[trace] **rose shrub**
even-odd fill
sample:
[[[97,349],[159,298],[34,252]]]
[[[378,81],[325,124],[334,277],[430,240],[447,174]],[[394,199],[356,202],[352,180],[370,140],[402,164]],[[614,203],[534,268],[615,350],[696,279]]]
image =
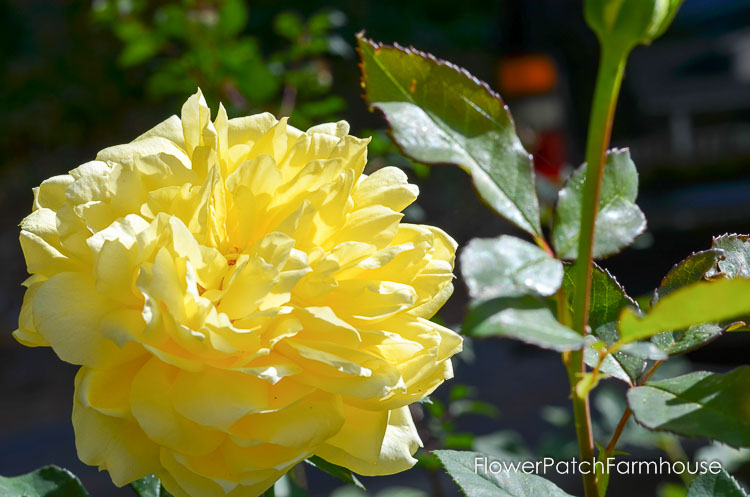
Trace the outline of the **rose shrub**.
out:
[[[108,470],[117,486],[154,472],[174,496],[257,496],[294,465],[313,454],[364,475],[391,474],[411,467],[420,442],[407,405],[424,398],[452,374],[450,357],[462,348],[459,335],[429,320],[451,294],[455,241],[436,227],[400,223],[402,210],[417,198],[417,189],[399,169],[387,167],[365,176],[367,140],[349,136],[347,122],[324,124],[302,132],[267,113],[229,120],[222,106],[214,122],[200,90],[183,105],[181,118],[173,116],[130,143],[101,150],[96,159],[44,182],[34,192],[33,212],[22,221],[20,239],[30,275],[15,337],[28,346],[51,346],[62,360],[81,366],[76,377],[73,416],[78,454],[84,462]]]

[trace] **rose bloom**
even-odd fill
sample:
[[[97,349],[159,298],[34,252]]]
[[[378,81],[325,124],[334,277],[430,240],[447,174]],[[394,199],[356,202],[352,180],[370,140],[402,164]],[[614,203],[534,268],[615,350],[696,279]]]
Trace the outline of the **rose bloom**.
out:
[[[86,463],[107,470],[118,487],[154,472],[174,496],[258,496],[298,462],[314,455],[363,475],[393,474],[411,467],[420,441],[407,405],[425,397],[452,374],[450,357],[462,348],[459,335],[429,320],[451,294],[456,243],[439,228],[401,223],[401,211],[417,198],[417,189],[398,168],[387,167],[365,176],[367,140],[349,136],[347,122],[324,124],[303,132],[266,113],[230,120],[222,106],[214,122],[200,90],[183,105],[181,118],[173,116],[128,144],[110,147],[66,175],[51,177],[34,190],[33,212],[22,221],[20,240],[30,275],[15,337],[27,346],[50,346],[62,360],[81,366],[75,380],[73,417],[78,455]]]

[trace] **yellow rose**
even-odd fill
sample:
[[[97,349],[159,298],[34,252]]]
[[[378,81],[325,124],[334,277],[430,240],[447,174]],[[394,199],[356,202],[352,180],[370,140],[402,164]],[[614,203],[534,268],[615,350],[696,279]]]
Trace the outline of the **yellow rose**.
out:
[[[455,241],[436,227],[400,223],[402,210],[417,198],[417,189],[398,168],[383,168],[368,176],[363,174],[368,140],[349,136],[347,122],[320,125],[303,132],[267,113],[229,120],[222,106],[214,122],[200,90],[183,105],[181,118],[173,116],[128,144],[108,148],[66,175],[51,177],[34,190],[33,212],[22,221],[20,239],[30,275],[15,337],[27,346],[51,346],[62,360],[81,366],[75,381],[73,421],[79,458],[109,472],[115,484],[122,485],[154,472],[174,496],[258,496],[296,463],[314,454],[364,475],[392,474],[411,467],[420,441],[408,409],[452,375],[450,357],[461,349],[461,337],[429,320],[451,294]]]

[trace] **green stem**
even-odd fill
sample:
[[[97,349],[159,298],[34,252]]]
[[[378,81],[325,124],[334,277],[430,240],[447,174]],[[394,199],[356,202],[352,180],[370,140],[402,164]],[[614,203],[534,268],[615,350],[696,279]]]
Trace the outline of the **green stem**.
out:
[[[599,459],[606,462],[611,457],[615,450],[617,443],[625,428],[632,414],[632,410],[627,406],[622,416],[608,445]],[[640,386],[646,383],[656,371],[663,363],[665,361],[656,361],[648,371],[642,375],[641,379],[637,382],[635,386]],[[606,490],[606,483],[604,487]]]
[[[611,456],[615,449],[618,441],[632,413],[632,412],[628,405],[625,410],[605,451],[604,457],[602,459],[606,460]],[[646,383],[656,371],[663,363],[665,361],[661,360],[655,363],[641,378],[635,386],[640,386]]]
[[[273,484],[269,489],[266,490],[263,494],[264,497],[275,497],[275,489]]]
[[[598,211],[601,192],[601,185],[607,149],[609,145],[616,104],[624,71],[627,54],[610,50],[603,46],[590,118],[585,159],[587,164],[585,181],[583,187],[581,225],[575,274],[576,292],[573,305],[574,313],[574,328],[584,333],[587,323],[590,298],[595,222]]]
[[[556,257],[554,252],[546,240],[543,235],[536,235],[538,236],[534,236],[534,240],[540,248],[542,248],[546,253],[552,257]]]
[[[588,395],[579,398],[576,391],[576,385],[580,379],[580,374],[585,372],[585,364],[583,360],[583,354],[582,350],[570,351],[566,364],[571,392],[571,397],[573,406],[574,422],[581,461],[594,461],[594,445]],[[595,473],[583,475],[585,497],[599,497]]]
[[[583,335],[588,334],[588,317],[590,301],[594,240],[594,230],[601,193],[601,185],[607,149],[609,143],[616,104],[627,58],[628,51],[614,49],[603,44],[590,118],[585,157],[587,164],[583,188],[581,220],[577,259],[574,271],[575,295],[573,305],[573,328]],[[594,457],[594,447],[588,394],[582,397],[577,396],[575,388],[576,384],[586,369],[582,351],[571,352],[566,364],[571,390],[575,424],[581,460],[593,461]],[[599,497],[596,474],[583,475],[585,497]]]

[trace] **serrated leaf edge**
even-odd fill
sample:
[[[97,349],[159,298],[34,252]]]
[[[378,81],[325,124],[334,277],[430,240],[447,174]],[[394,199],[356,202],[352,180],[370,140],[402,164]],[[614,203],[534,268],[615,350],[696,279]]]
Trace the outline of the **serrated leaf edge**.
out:
[[[358,32],[355,38],[361,43],[368,43],[376,52],[383,48],[398,50],[410,55],[415,55],[450,69],[469,80],[486,91],[489,96],[499,101],[507,114],[510,126],[515,133],[516,127],[510,110],[498,93],[491,89],[489,85],[475,76],[465,69],[449,61],[437,57],[429,53],[421,51],[411,46],[405,47],[395,42],[391,45],[381,43],[365,37],[365,30]],[[360,57],[358,65],[361,74],[360,83],[364,91],[363,98],[371,111],[377,109],[381,114],[387,125],[386,133],[402,155],[416,162],[437,166],[442,165],[457,166],[469,173],[474,189],[478,192],[473,176],[464,165],[450,162],[426,162],[415,158],[404,149],[393,136],[393,127],[385,112],[371,104],[365,80],[364,55],[358,42],[356,50]],[[517,209],[527,226],[523,226],[498,212],[485,201],[479,194],[479,199],[493,211],[519,228],[534,236],[541,236],[541,225],[539,217],[530,220],[521,209]],[[501,185],[491,180],[498,187],[505,197],[515,205],[511,198]],[[533,166],[530,170],[532,184],[536,183]],[[534,158],[524,149],[532,163]],[[488,119],[495,121],[491,117],[482,112]]]

